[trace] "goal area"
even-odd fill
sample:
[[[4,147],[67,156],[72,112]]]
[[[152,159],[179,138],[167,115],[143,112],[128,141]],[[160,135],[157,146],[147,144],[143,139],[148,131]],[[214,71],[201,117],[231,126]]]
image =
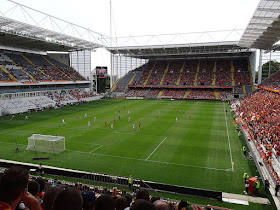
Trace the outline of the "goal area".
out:
[[[55,136],[38,134],[34,134],[28,138],[28,145],[26,149],[27,150],[35,151],[36,152],[40,152],[51,153],[56,154],[61,152],[65,150],[65,137],[61,136]]]

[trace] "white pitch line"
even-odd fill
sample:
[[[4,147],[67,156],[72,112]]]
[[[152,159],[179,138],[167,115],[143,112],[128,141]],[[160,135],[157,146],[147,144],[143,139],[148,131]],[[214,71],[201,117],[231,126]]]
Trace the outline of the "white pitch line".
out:
[[[133,160],[149,162],[154,163],[169,165],[174,165],[178,166],[189,167],[205,169],[212,170],[225,171],[229,171],[229,169],[222,169],[206,167],[198,166],[183,164],[168,162],[159,161],[153,160],[148,160],[135,158],[125,157],[123,156],[109,155],[98,153],[91,153],[93,154],[106,157],[110,157],[124,159]],[[231,172],[231,167],[230,170]]]
[[[225,104],[223,104],[224,106],[224,110],[225,120],[227,131],[228,142],[230,154],[231,163],[232,169],[233,172],[234,170],[233,161],[232,157],[232,153],[231,148],[230,141],[228,128],[227,119],[225,107]]]
[[[85,154],[94,154],[90,152],[85,152],[77,150],[73,150],[67,149],[64,151],[68,151],[75,152]]]
[[[158,148],[166,139],[167,138],[166,136],[163,140],[154,150],[146,159],[146,162],[150,157]]]
[[[102,147],[104,146],[102,145],[99,146],[99,147],[95,149],[90,152],[91,153],[97,150]]]
[[[65,151],[75,152],[78,153],[91,155],[96,156],[102,156],[106,157],[117,158],[131,160],[142,161],[154,163],[169,165],[174,165],[178,166],[187,167],[197,168],[210,170],[227,171],[225,172],[232,171],[231,167],[230,169],[222,169],[206,167],[190,165],[177,163],[167,162],[152,160],[148,160],[136,158],[126,157],[124,156],[108,155],[100,153],[85,152],[77,150],[73,150],[67,149]],[[24,151],[25,153],[25,150]]]

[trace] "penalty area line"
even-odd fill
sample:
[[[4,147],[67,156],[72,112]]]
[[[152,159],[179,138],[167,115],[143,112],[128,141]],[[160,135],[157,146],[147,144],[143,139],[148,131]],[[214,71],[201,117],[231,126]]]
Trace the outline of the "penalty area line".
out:
[[[90,152],[91,153],[97,150],[102,147],[104,146],[102,145],[100,145],[100,146]]]
[[[147,161],[150,157],[158,148],[167,138],[166,136],[162,141],[161,143],[160,141],[160,143],[152,152],[145,160]]]

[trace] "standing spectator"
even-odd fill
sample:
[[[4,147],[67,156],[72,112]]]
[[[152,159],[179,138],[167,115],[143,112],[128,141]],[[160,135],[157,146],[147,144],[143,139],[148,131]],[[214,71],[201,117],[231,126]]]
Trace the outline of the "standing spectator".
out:
[[[38,167],[39,172],[42,174],[44,174],[44,170],[41,162]]]
[[[245,194],[248,194],[249,186],[249,181],[247,180],[245,184],[245,190],[246,190]]]
[[[265,192],[268,193],[270,185],[269,181],[267,180],[269,179],[265,179]]]
[[[130,191],[132,189],[133,179],[131,174],[128,179],[128,183]],[[134,125],[134,124],[133,123],[133,125]]]
[[[256,195],[258,195],[260,186],[260,181],[258,180],[257,179],[255,185],[256,183]]]
[[[242,149],[244,155],[246,158],[246,146],[244,145]]]
[[[276,197],[279,190],[280,186],[279,187],[279,183],[278,181],[275,187],[275,195]]]
[[[0,178],[0,209],[15,209],[19,202],[23,200],[25,204],[27,204],[31,209],[32,210],[39,210],[41,209],[39,201],[33,196],[28,192],[26,190],[28,182],[29,176],[28,172],[27,170],[20,167],[15,166],[13,167],[12,167],[3,174]]]
[[[39,198],[42,199],[44,195],[45,191],[44,192],[45,188],[45,180],[43,178],[39,177],[35,180],[39,183],[40,187],[39,194]]]
[[[246,171],[244,171],[243,177],[245,185],[246,183],[246,182],[249,176],[248,175]]]

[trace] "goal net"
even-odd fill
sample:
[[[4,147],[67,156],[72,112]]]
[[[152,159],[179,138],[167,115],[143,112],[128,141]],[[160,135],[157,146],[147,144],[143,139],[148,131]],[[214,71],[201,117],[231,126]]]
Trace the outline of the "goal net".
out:
[[[26,149],[27,150],[29,150],[37,152],[41,152],[52,153],[56,154],[61,152],[65,150],[65,137],[61,136],[42,135],[40,134],[33,134],[32,136],[28,138],[28,145]]]

